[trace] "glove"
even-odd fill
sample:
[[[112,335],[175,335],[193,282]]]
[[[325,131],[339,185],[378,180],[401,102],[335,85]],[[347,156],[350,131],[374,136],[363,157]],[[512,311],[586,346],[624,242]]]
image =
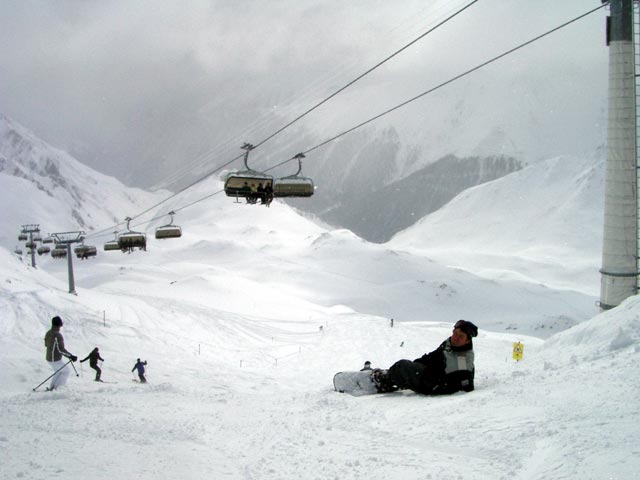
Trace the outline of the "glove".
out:
[[[78,357],[74,355],[70,355],[69,357],[72,362],[73,362],[77,361]]]

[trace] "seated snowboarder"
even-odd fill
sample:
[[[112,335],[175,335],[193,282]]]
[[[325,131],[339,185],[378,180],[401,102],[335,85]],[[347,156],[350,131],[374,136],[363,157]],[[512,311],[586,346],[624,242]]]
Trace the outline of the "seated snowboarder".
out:
[[[146,360],[143,362],[138,358],[136,363],[132,369],[132,372],[137,369],[139,378],[141,383],[146,383],[146,379],[144,375],[145,371],[145,370],[144,366],[148,364]]]
[[[379,392],[389,392],[401,389],[409,389],[421,394],[430,395],[450,394],[462,390],[468,392],[474,390],[474,356],[472,338],[477,336],[478,330],[474,324],[465,320],[460,320],[454,325],[453,334],[435,350],[413,361],[407,360],[401,360],[395,363],[387,370],[376,369],[372,374],[372,378]]]
[[[104,360],[100,356],[98,347],[95,347],[90,353],[87,357],[80,361],[80,364],[87,360],[89,360],[89,364],[92,369],[96,370],[96,374],[95,381],[101,381],[101,370],[97,363],[99,359],[102,363]]]

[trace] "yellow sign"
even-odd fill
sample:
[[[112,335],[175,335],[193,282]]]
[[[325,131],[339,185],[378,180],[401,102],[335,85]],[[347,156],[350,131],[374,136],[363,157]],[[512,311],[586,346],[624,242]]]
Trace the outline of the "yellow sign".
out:
[[[520,342],[515,342],[513,345],[513,352],[512,356],[514,360],[518,361],[522,360],[523,356],[524,345]]]

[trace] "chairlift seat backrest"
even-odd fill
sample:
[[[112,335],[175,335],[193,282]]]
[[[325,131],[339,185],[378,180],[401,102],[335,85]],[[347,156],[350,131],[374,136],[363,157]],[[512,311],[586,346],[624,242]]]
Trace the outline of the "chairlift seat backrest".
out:
[[[57,247],[52,250],[51,253],[52,258],[65,258],[67,254],[67,249],[63,246],[59,247]]]
[[[97,249],[95,246],[85,245],[80,245],[73,250],[76,254],[78,258],[86,258],[93,257],[97,255]]]
[[[166,225],[157,228],[155,232],[155,239],[177,238],[182,236],[182,231],[180,227],[175,225]]]
[[[121,234],[118,238],[118,243],[121,250],[130,250],[136,248],[146,250],[146,235],[142,233],[136,232],[128,232]]]
[[[257,194],[260,190],[273,188],[273,177],[259,172],[249,170],[247,171],[243,171],[231,173],[226,177],[224,188],[226,196],[241,197],[246,197]]]
[[[314,184],[312,178],[307,177],[292,176],[294,177],[289,177],[279,178],[274,181],[273,190],[273,197],[311,197],[314,193]]]
[[[107,251],[112,251],[119,250],[121,249],[117,240],[113,240],[105,242],[104,246],[104,250]]]

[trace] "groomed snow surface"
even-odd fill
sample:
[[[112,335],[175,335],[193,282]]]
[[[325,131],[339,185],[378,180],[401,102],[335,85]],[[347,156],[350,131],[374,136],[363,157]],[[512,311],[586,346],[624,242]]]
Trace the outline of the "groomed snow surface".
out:
[[[464,223],[464,234],[455,235],[442,212],[423,219],[412,239],[410,230],[385,245],[368,244],[347,231],[325,230],[302,218],[284,204],[274,202],[270,208],[237,204],[220,194],[193,206],[175,218],[185,231],[181,239],[158,241],[150,238],[147,253],[100,252],[94,260],[74,261],[77,296],[67,294],[66,262],[39,257],[37,270],[5,249],[0,250],[0,385],[0,479],[206,479],[632,479],[640,472],[640,410],[637,366],[640,362],[640,300],[634,297],[612,311],[597,314],[597,275],[600,241],[579,235],[583,214],[568,200],[556,209],[559,177],[564,178],[567,195],[600,195],[601,163],[589,160],[556,159],[465,193],[452,203],[462,213],[488,195],[521,210],[521,216],[477,210]],[[476,391],[432,398],[408,392],[356,397],[333,392],[331,381],[335,371],[360,369],[365,359],[382,368],[400,358],[415,358],[437,347],[459,317],[474,321],[481,329],[476,341]],[[104,359],[102,379],[116,383],[95,383],[88,363],[77,364],[79,378],[72,374],[66,387],[53,392],[31,391],[51,373],[44,359],[43,337],[54,314],[66,321],[62,330],[68,349],[82,359],[97,345]],[[537,167],[545,171],[562,167],[548,195],[537,191],[537,202],[515,202]],[[213,180],[166,209],[178,207],[221,187]],[[137,357],[148,361],[147,385],[133,382],[132,368]],[[524,344],[524,359],[518,363],[510,357],[516,340]],[[525,217],[548,219],[527,230]],[[499,259],[499,269],[489,268],[489,258]],[[590,221],[601,222],[597,207]],[[98,247],[113,236],[94,240]]]

